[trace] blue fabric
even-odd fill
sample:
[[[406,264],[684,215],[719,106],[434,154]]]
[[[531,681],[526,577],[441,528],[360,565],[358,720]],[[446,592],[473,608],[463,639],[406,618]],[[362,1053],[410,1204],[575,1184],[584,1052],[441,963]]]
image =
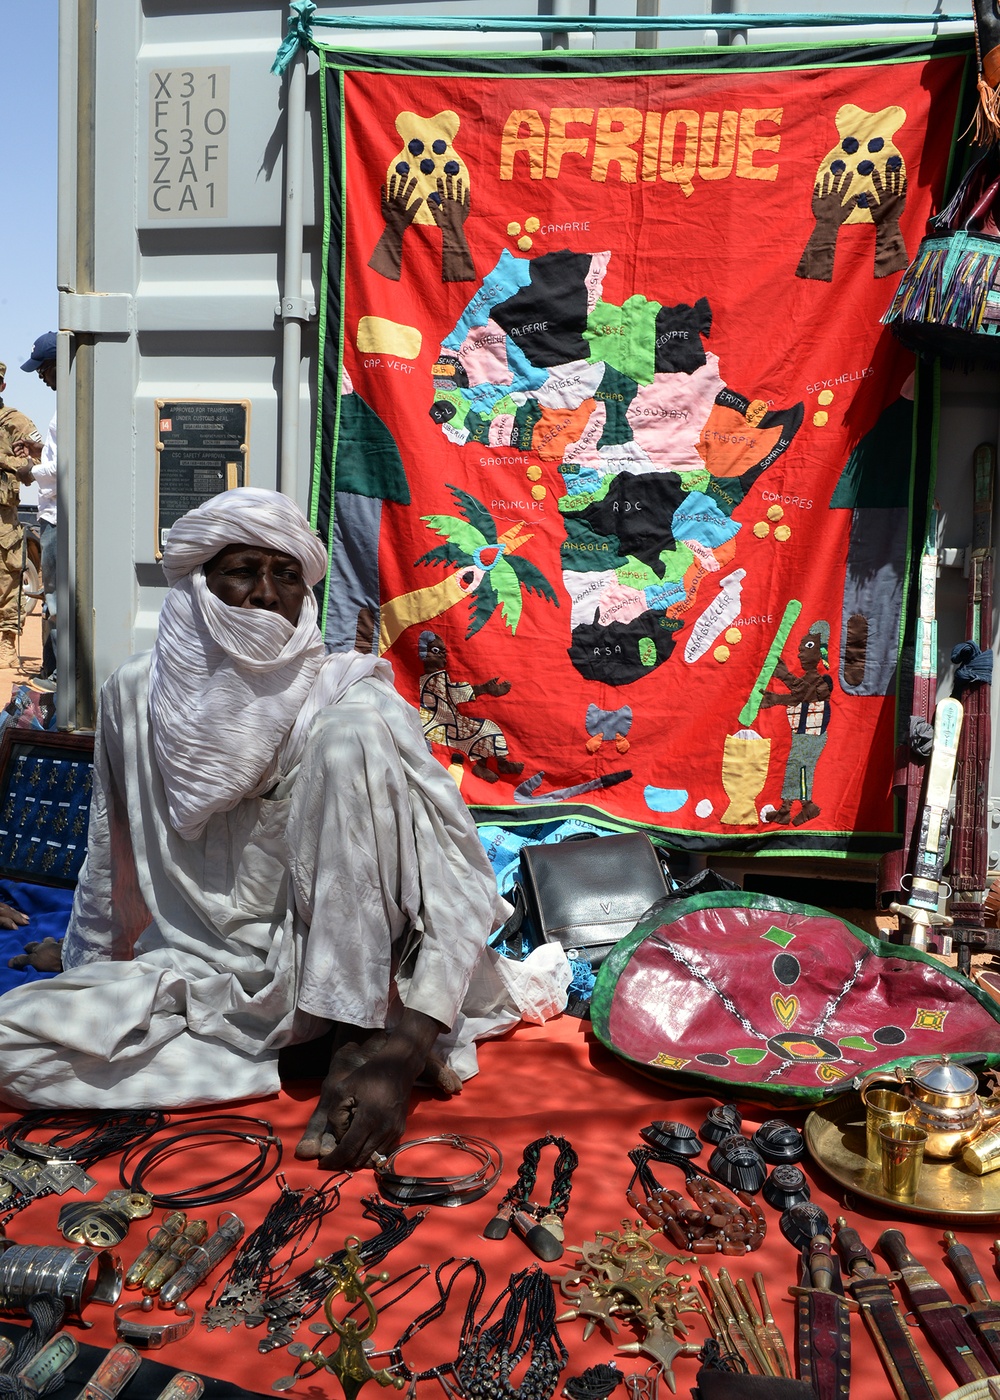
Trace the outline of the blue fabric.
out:
[[[956,678],[965,684],[980,682],[988,684],[992,682],[993,655],[992,650],[980,650],[974,641],[968,640],[956,645],[952,651],[952,661],[956,668]]]
[[[590,963],[585,960],[569,959],[573,975],[568,991],[569,1000],[585,1001],[590,1002],[596,980],[596,976]]]
[[[10,969],[7,964],[9,958],[23,952],[28,942],[39,941],[48,936],[60,939],[65,935],[74,896],[73,890],[0,880],[0,900],[28,915],[30,921],[28,925],[12,930],[0,929],[0,994],[28,982],[50,978],[53,973],[41,973],[29,968],[22,971]]]
[[[286,36],[279,48],[270,72],[279,76],[284,72],[300,48],[308,49],[311,42],[310,29],[316,7],[311,0],[292,0],[288,17]]]
[[[604,829],[580,819],[572,818],[555,822],[542,822],[509,828],[498,824],[483,824],[478,827],[479,836],[496,877],[500,893],[506,897],[510,895],[518,878],[520,867],[520,850],[528,844],[555,844],[569,837],[583,833],[598,836],[608,834]]]

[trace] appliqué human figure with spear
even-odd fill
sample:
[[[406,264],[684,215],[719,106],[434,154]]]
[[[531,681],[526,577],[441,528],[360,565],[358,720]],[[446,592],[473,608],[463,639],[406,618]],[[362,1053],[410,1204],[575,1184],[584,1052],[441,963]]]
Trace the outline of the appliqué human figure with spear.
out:
[[[799,826],[819,816],[821,810],[812,799],[816,766],[826,744],[831,712],[830,699],[834,682],[827,668],[830,625],[819,619],[812,624],[798,645],[798,657],[803,673],[798,677],[779,659],[774,675],[787,689],[788,695],[767,689],[762,697],[761,709],[784,705],[792,732],[791,746],[786,764],[780,806],[766,813],[765,820],[774,823]],[[801,804],[799,812],[792,817],[792,805],[797,799]]]

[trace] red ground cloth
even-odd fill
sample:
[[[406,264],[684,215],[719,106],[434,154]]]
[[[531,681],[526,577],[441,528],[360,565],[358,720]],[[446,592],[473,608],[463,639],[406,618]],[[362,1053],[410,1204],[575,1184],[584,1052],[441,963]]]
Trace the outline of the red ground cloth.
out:
[[[567,1243],[580,1243],[598,1229],[616,1229],[630,1212],[624,1194],[632,1171],[626,1152],[638,1143],[638,1130],[653,1119],[678,1119],[698,1128],[714,1099],[678,1098],[620,1064],[596,1042],[588,1024],[563,1016],[543,1027],[525,1027],[480,1048],[481,1074],[466,1085],[461,1096],[447,1103],[422,1093],[410,1117],[408,1138],[449,1131],[486,1136],[500,1145],[506,1160],[500,1185],[485,1197],[461,1209],[435,1209],[384,1265],[394,1277],[417,1262],[434,1265],[453,1254],[475,1254],[488,1273],[487,1301],[496,1296],[511,1273],[535,1261],[515,1235],[502,1242],[483,1240],[480,1232],[495,1213],[501,1193],[513,1182],[524,1145],[550,1131],[569,1138],[580,1155],[567,1218]],[[199,1323],[187,1339],[150,1354],[151,1359],[231,1380],[251,1390],[268,1392],[274,1380],[291,1372],[295,1361],[283,1349],[261,1356],[256,1348],[263,1331],[207,1332]],[[813,1199],[830,1214],[844,1213],[869,1247],[888,1223],[901,1227],[914,1254],[959,1298],[939,1245],[943,1226],[885,1216],[867,1201],[846,1212],[834,1186],[808,1159],[803,1164],[813,1188]],[[714,1272],[721,1262],[749,1282],[755,1269],[764,1271],[773,1309],[791,1353],[794,1343],[792,1302],[786,1300],[787,1287],[797,1280],[797,1256],[778,1231],[776,1213],[767,1205],[768,1235],[762,1250],[741,1259],[704,1258]],[[315,1181],[316,1169],[296,1162],[291,1153],[316,1093],[314,1084],[293,1084],[278,1097],[232,1110],[267,1117],[287,1146],[282,1169],[293,1187]],[[370,1235],[376,1227],[361,1218],[360,1197],[373,1191],[372,1174],[361,1171],[344,1187],[342,1205],[324,1222],[315,1255],[338,1250],[348,1234]],[[452,1357],[466,1297],[464,1282],[445,1318],[414,1338],[405,1353],[416,1368]],[[856,1317],[852,1323],[853,1395],[870,1398],[891,1393],[867,1333]],[[562,1379],[615,1357],[614,1341],[597,1330],[584,1344],[582,1322],[563,1323],[562,1335],[570,1351],[570,1364]],[[75,1194],[35,1202],[7,1228],[22,1243],[62,1243],[54,1225],[60,1204]],[[433,1284],[424,1284],[386,1313],[376,1332],[377,1343],[390,1345],[411,1319],[434,1300]],[[217,1174],[203,1152],[188,1160],[179,1155],[156,1181],[158,1189],[169,1189]],[[958,1226],[959,1238],[972,1248],[986,1279],[993,1279],[990,1242],[1000,1230],[988,1225],[974,1229]],[[231,1206],[245,1219],[248,1231],[258,1224],[277,1193],[273,1181]],[[112,1310],[92,1305],[85,1315],[95,1326],[79,1339],[109,1347],[114,1341]],[[336,1379],[322,1374],[298,1385],[290,1396],[339,1396]],[[943,1395],[955,1386],[927,1344],[921,1345],[929,1368]],[[96,1199],[117,1183],[117,1163],[104,1163],[95,1170],[100,1184],[87,1199]],[[695,1381],[696,1361],[677,1359],[678,1394],[686,1395]],[[137,1223],[120,1251],[127,1266],[144,1243],[142,1223]],[[427,1169],[451,1173],[462,1160],[443,1152]],[[682,1190],[680,1174],[666,1165],[654,1168],[663,1184]],[[745,1128],[750,1131],[773,1112],[746,1107]],[[625,1372],[646,1368],[642,1358],[622,1357],[617,1362]],[[189,1300],[200,1311],[210,1291],[204,1284]],[[575,1258],[568,1253],[548,1271],[556,1276]],[[421,1388],[421,1397],[440,1394],[431,1381]],[[314,1345],[316,1338],[304,1328],[297,1339]],[[694,1337],[702,1337],[702,1323],[692,1314]],[[542,1175],[552,1165],[551,1150],[542,1157]],[[624,1323],[621,1340],[632,1340]],[[800,1126],[804,1115],[788,1115]]]

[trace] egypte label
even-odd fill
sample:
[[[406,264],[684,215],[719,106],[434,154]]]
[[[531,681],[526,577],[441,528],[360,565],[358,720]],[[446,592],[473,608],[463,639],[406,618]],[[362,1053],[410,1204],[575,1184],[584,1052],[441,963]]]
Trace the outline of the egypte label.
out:
[[[228,208],[229,114],[230,67],[226,64],[207,67],[154,69],[149,76],[148,219],[198,219],[226,217]]]
[[[248,401],[156,401],[156,441],[157,463],[156,503],[156,557],[160,558],[170,528],[179,517],[222,491],[247,485],[246,473],[250,405]]]

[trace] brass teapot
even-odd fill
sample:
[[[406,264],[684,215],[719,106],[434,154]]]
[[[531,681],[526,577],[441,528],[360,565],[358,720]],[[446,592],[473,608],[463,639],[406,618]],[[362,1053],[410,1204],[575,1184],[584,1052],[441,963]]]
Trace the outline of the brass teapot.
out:
[[[924,1157],[945,1160],[960,1156],[964,1148],[1000,1117],[1000,1100],[997,1096],[996,1077],[989,1099],[978,1095],[978,1079],[974,1071],[959,1063],[953,1063],[948,1055],[918,1060],[907,1069],[897,1065],[893,1071],[875,1071],[864,1077],[858,1086],[863,1102],[866,1089],[875,1082],[896,1081],[901,1087],[898,1091],[911,1102],[906,1121],[927,1133]]]

